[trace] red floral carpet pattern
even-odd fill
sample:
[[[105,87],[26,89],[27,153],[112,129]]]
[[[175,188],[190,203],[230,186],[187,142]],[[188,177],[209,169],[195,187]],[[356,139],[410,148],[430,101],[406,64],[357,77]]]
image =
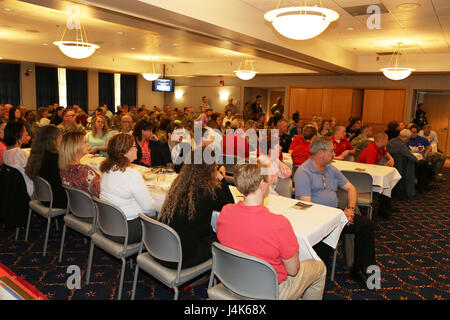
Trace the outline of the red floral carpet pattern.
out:
[[[345,266],[344,258],[338,253],[335,281],[330,280],[331,265],[326,266],[329,270],[323,300],[441,300],[450,298],[449,241],[450,211],[450,168],[444,168],[444,175],[447,181],[436,183],[437,189],[425,193],[408,202],[394,201],[393,205],[398,209],[389,220],[380,219],[374,214],[376,225],[376,258],[381,271],[381,290],[369,290],[352,280]],[[90,285],[85,285],[85,277],[89,246],[89,241],[85,244],[82,237],[69,229],[62,262],[58,263],[58,258],[62,225],[61,220],[59,232],[52,225],[46,258],[42,256],[46,220],[34,215],[31,224],[31,228],[28,242],[24,241],[24,231],[22,230],[18,241],[14,241],[14,231],[0,228],[0,262],[41,291],[50,299],[67,300],[77,299],[92,300],[116,299],[121,265],[119,261],[96,247],[94,258]],[[144,272],[140,270],[136,299],[173,299],[173,292]],[[180,299],[207,299],[206,291],[209,273],[180,288]],[[68,289],[66,283],[70,275],[67,271],[69,265],[76,265],[80,267],[82,280],[80,289]],[[130,299],[134,271],[128,265],[126,269],[122,299]]]

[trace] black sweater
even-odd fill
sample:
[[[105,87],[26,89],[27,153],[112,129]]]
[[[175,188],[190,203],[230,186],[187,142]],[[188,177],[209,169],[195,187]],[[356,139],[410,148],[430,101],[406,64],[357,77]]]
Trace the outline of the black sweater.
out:
[[[42,162],[41,168],[39,172],[39,176],[46,180],[50,185],[52,189],[53,197],[53,208],[67,208],[67,198],[66,193],[61,184],[60,172],[58,164],[59,154],[46,151],[45,152]]]
[[[228,186],[223,178],[220,188],[216,190],[216,198],[212,200],[212,197],[201,192],[198,193],[197,197],[195,214],[193,219],[189,221],[185,210],[175,213],[169,225],[177,232],[181,240],[182,252],[182,268],[192,267],[206,261],[211,258],[211,246],[212,242],[217,241],[216,235],[213,231],[211,225],[212,211],[221,211],[223,206],[229,203],[234,203],[234,199]],[[158,261],[162,264],[170,268],[176,268],[178,264],[170,262]]]

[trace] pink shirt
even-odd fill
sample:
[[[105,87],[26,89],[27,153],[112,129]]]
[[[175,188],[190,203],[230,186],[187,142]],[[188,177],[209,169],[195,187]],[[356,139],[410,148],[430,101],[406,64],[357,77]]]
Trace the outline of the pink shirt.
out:
[[[217,222],[217,237],[221,244],[261,259],[271,264],[277,272],[278,278],[278,284],[287,279],[287,272],[282,260],[286,260],[293,257],[299,249],[298,241],[290,223],[284,216],[271,213],[265,206],[245,206],[240,202],[236,204],[229,204],[223,207]]]

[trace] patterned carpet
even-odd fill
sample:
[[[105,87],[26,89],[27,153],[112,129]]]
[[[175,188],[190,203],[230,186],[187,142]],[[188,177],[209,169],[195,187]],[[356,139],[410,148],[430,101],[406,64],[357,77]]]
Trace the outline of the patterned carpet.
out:
[[[376,258],[381,270],[381,289],[373,291],[363,288],[349,277],[342,254],[338,254],[335,281],[329,280],[332,265],[328,265],[328,272],[324,300],[444,300],[450,299],[449,241],[450,211],[450,168],[445,168],[443,174],[446,180],[435,184],[437,188],[424,194],[409,202],[393,202],[394,207],[399,208],[389,220],[379,219],[375,213],[374,218],[377,226],[376,235]],[[67,300],[84,299],[89,300],[102,299],[112,299],[116,298],[120,269],[120,262],[97,248],[94,253],[94,259],[90,285],[85,285],[84,280],[86,269],[89,245],[84,243],[83,238],[73,231],[69,231],[66,237],[66,244],[62,263],[58,263],[58,257],[62,226],[61,220],[59,232],[52,223],[46,258],[42,254],[46,221],[34,215],[32,220],[29,241],[24,243],[24,231],[21,231],[18,242],[14,240],[14,232],[0,228],[0,261],[21,277],[33,285],[50,299]],[[145,273],[140,271],[136,299],[173,299],[173,292]],[[209,275],[204,275],[180,289],[180,299],[207,299],[206,289]],[[65,284],[68,277],[67,268],[71,265],[78,265],[81,269],[82,281],[80,290],[68,290]],[[134,271],[127,265],[122,300],[130,299]]]

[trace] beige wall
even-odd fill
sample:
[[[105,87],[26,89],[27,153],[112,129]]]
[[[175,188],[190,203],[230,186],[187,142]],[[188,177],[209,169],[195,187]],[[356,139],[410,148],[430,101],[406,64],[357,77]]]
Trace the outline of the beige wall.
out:
[[[209,103],[216,112],[223,112],[225,107],[228,103],[227,100],[221,100],[220,95],[221,93],[225,93],[234,99],[233,103],[238,106],[239,111],[241,108],[241,87],[237,86],[225,86],[223,87],[215,85],[205,86],[198,86],[194,84],[187,86],[178,86],[177,83],[179,79],[175,79],[175,92],[179,91],[183,91],[183,96],[180,100],[175,98],[175,93],[166,93],[168,104],[172,106],[172,108],[183,108],[187,106],[192,106],[195,112],[201,112],[200,107],[202,103],[201,96],[206,96]]]

